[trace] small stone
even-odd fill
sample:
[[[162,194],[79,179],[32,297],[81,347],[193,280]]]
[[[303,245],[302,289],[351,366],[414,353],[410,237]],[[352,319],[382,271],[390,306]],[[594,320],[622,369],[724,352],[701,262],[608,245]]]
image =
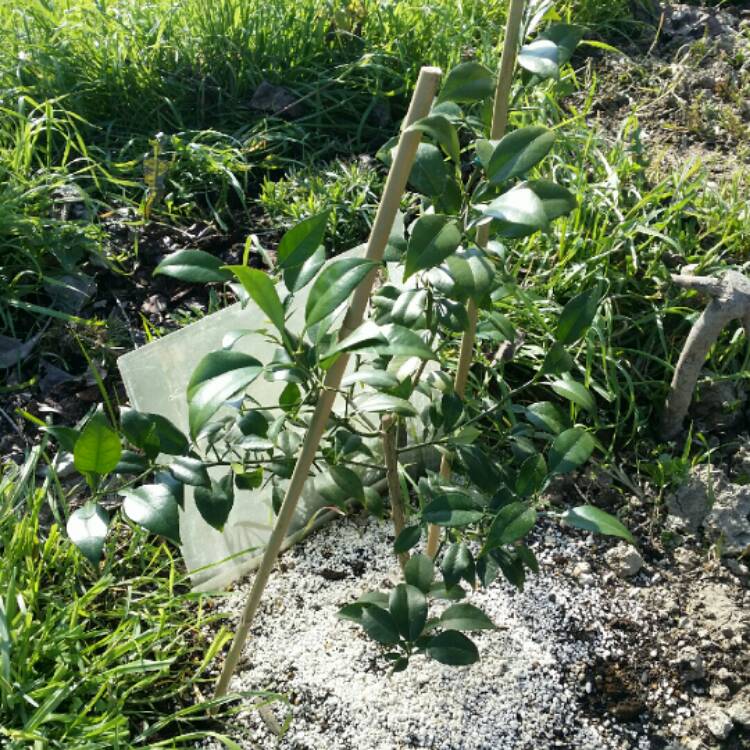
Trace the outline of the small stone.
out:
[[[585,575],[591,573],[591,566],[588,562],[580,562],[575,565],[572,570],[572,576],[576,578],[580,578]]]
[[[705,669],[702,657],[695,647],[687,646],[682,648],[674,662],[674,663],[680,670],[684,681],[689,682],[702,679],[705,675]]]
[[[643,559],[641,555],[635,547],[626,543],[621,543],[607,551],[605,555],[605,560],[608,565],[617,576],[621,578],[627,578],[636,575],[641,569],[643,565]]]
[[[715,706],[711,706],[703,715],[703,722],[713,736],[720,740],[726,739],[731,732],[733,727],[732,719],[722,710]]]
[[[728,698],[730,694],[729,688],[724,684],[720,682],[713,682],[709,688],[709,692],[710,696],[716,699],[722,700]]]
[[[728,707],[727,712],[732,720],[740,724],[745,727],[750,727],[750,685],[745,685],[734,697]]]

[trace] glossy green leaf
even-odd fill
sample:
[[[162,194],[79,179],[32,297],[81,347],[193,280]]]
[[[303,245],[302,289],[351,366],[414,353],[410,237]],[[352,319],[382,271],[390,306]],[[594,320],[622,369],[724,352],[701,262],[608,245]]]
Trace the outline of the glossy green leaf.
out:
[[[429,295],[426,289],[407,288],[403,291],[395,301],[390,313],[390,321],[395,324],[409,328],[424,328],[426,325],[426,318],[425,314],[429,301]]]
[[[394,541],[394,552],[398,554],[407,552],[419,543],[422,533],[422,528],[418,525],[408,526],[403,529]]]
[[[555,132],[541,126],[530,126],[517,129],[503,137],[495,146],[486,167],[486,173],[491,184],[501,184],[515,177],[525,174],[545,157],[550,150],[555,140]]]
[[[539,38],[549,40],[556,44],[558,48],[558,57],[557,61],[559,68],[571,59],[584,34],[584,28],[573,24],[555,23],[547,27],[539,36]]]
[[[337,310],[340,305],[345,302],[354,290],[377,265],[374,261],[358,258],[344,258],[330,262],[318,276],[312,286],[306,305],[305,313],[306,325],[311,326],[319,322]]]
[[[162,260],[154,271],[154,275],[163,275],[178,279],[185,282],[198,283],[223,282],[231,279],[231,274],[222,268],[224,264],[220,258],[203,251],[195,249],[184,249],[172,253]]]
[[[559,77],[558,48],[553,41],[545,39],[537,39],[532,42],[521,47],[518,56],[518,62],[521,67],[542,78]]]
[[[465,469],[466,476],[470,477],[472,482],[486,492],[494,492],[501,480],[496,464],[478,445],[458,445],[456,448],[459,458]]]
[[[482,518],[484,511],[479,507],[474,499],[468,495],[454,491],[448,491],[438,495],[426,505],[422,512],[424,520],[432,524],[447,527],[461,527],[475,522]]]
[[[529,189],[535,194],[542,204],[547,220],[551,221],[559,217],[569,213],[576,208],[578,204],[574,195],[565,188],[553,182],[539,179],[525,182],[519,185],[519,189]]]
[[[614,516],[591,505],[583,505],[571,509],[561,514],[560,518],[569,525],[581,529],[607,535],[619,537],[635,545],[635,540],[627,528]]]
[[[580,428],[572,428],[562,432],[554,441],[549,452],[549,469],[551,474],[565,474],[577,468],[585,463],[593,452],[595,445],[594,439],[587,430]]]
[[[519,469],[518,475],[515,488],[517,494],[523,498],[527,498],[536,492],[541,489],[547,477],[547,466],[544,457],[540,454],[530,456],[524,460]]]
[[[472,664],[479,660],[479,654],[475,644],[463,634],[455,630],[446,630],[432,638],[427,648],[427,653],[429,657],[443,664],[454,666],[464,666]]]
[[[428,197],[436,197],[441,195],[446,188],[451,173],[439,148],[430,144],[420,143],[408,180],[409,184],[413,190]]]
[[[335,484],[343,490],[346,495],[347,499],[353,499],[364,503],[364,489],[362,481],[357,473],[353,470],[345,466],[339,465],[329,467],[329,473]]]
[[[196,507],[204,520],[211,526],[219,531],[223,531],[224,526],[234,504],[234,493],[233,478],[231,472],[217,481],[212,480],[209,487],[202,486],[196,487],[194,494]]]
[[[186,452],[189,446],[189,442],[187,438],[171,421],[159,414],[138,411],[134,409],[122,407],[120,411],[120,422],[123,433],[129,442],[144,451],[148,457],[153,459],[160,453],[171,455],[180,455]]]
[[[596,314],[601,296],[601,288],[597,285],[573,297],[565,306],[559,318],[555,335],[557,340],[564,345],[568,345],[574,343],[586,333]]]
[[[278,331],[283,333],[285,329],[285,312],[273,282],[265,271],[241,265],[234,265],[227,267],[236,277],[253,300],[265,314]]]
[[[405,584],[399,584],[394,588],[389,597],[389,610],[401,636],[408,641],[414,641],[423,631],[427,618],[427,601],[424,593],[413,585]]]
[[[444,611],[440,618],[440,626],[448,630],[466,631],[489,630],[494,630],[495,626],[486,614],[479,608],[469,603],[462,602],[453,605]]]
[[[379,325],[370,320],[365,322],[342,341],[335,345],[333,349],[328,352],[327,356],[346,351],[359,351],[368,350],[384,356],[398,356],[417,357],[428,360],[438,358],[417,333],[405,327],[393,324]]]
[[[109,517],[107,511],[97,503],[89,502],[71,513],[66,526],[67,533],[73,543],[92,564],[98,563],[101,558],[108,529]]]
[[[439,102],[453,101],[458,103],[481,101],[493,95],[495,84],[495,77],[492,71],[480,63],[473,61],[469,61],[458,65],[450,70],[443,83],[439,96]]]
[[[362,383],[378,389],[388,389],[397,387],[399,383],[398,379],[390,373],[384,370],[359,370],[346,375],[342,380],[342,387],[346,388],[354,384]]]
[[[147,484],[136,488],[123,490],[119,493],[123,498],[122,508],[125,514],[130,520],[151,532],[164,537],[179,545],[180,541],[178,504],[169,488],[163,484]]]
[[[380,413],[391,412],[405,416],[415,416],[417,412],[413,406],[405,399],[387,394],[381,393],[376,393],[357,400],[356,405],[358,410],[364,412]]]
[[[374,604],[370,604],[363,607],[361,612],[360,623],[363,628],[370,638],[384,645],[394,645],[400,641],[399,630],[395,621],[390,612]]]
[[[572,378],[573,377],[566,374],[563,377],[552,382],[551,386],[554,392],[583,408],[593,414],[596,414],[596,403],[594,398],[586,387]]]
[[[302,221],[285,233],[277,249],[277,259],[279,266],[285,273],[285,282],[290,291],[294,291],[287,281],[286,273],[295,269],[300,273],[302,266],[315,256],[323,242],[326,228],[332,211],[328,209]]]
[[[474,559],[470,550],[466,544],[462,542],[455,542],[449,546],[444,555],[441,564],[441,571],[445,584],[449,588],[459,583],[463,579],[473,587],[475,578],[475,564]]]
[[[495,517],[488,533],[487,542],[487,547],[492,548],[512,543],[521,539],[532,529],[536,522],[537,514],[533,508],[521,502],[513,502],[501,508]]]
[[[442,147],[445,152],[456,164],[460,164],[460,148],[457,130],[447,117],[441,114],[433,112],[428,116],[419,120],[408,128],[409,131],[420,131],[428,135],[434,142]]]
[[[557,406],[553,403],[548,401],[543,401],[530,404],[525,410],[527,420],[535,427],[540,430],[553,434],[558,434],[564,430],[568,425],[568,421]]]
[[[462,300],[472,299],[480,301],[491,289],[494,277],[494,269],[484,253],[478,247],[470,247],[456,251],[440,266],[429,271],[428,276],[430,283],[443,293],[455,299]]]
[[[175,458],[169,466],[169,470],[176,479],[184,484],[199,487],[211,487],[211,482],[205,464],[200,460],[186,456]]]
[[[411,557],[406,564],[404,571],[405,582],[417,588],[425,594],[429,593],[434,577],[434,562],[430,556],[422,554],[416,554]]]
[[[299,291],[307,285],[318,273],[324,265],[326,261],[326,253],[325,248],[322,244],[302,265],[284,269],[283,274],[284,283],[290,292],[295,293]]]
[[[556,341],[552,345],[546,355],[542,364],[541,373],[548,374],[561,375],[568,372],[573,366],[575,362],[564,346],[560,342]]]
[[[61,425],[47,425],[41,428],[44,432],[50,435],[57,443],[62,450],[72,453],[76,442],[80,434],[79,430],[69,427]]]
[[[138,475],[147,471],[149,464],[148,459],[135,451],[123,450],[119,462],[112,472],[122,475]]]
[[[549,221],[542,202],[535,192],[527,187],[519,187],[508,191],[488,204],[479,207],[483,215],[493,219],[493,232],[501,237],[512,238],[519,238],[531,235],[537,231],[547,229]]]
[[[234,477],[235,485],[238,489],[248,491],[254,490],[260,487],[263,482],[264,472],[262,467],[257,467],[256,469],[248,471],[235,471]]]
[[[95,414],[84,427],[75,443],[73,454],[75,469],[83,474],[94,474],[101,475],[106,474],[114,470],[120,459],[122,451],[120,439],[116,432],[110,428],[105,417],[100,414]]]
[[[438,265],[456,251],[461,241],[461,233],[456,223],[450,217],[436,214],[427,214],[420,217],[412,226],[406,256],[404,277],[407,278],[420,270],[428,269]]]
[[[191,434],[195,437],[206,423],[224,403],[252,383],[263,370],[262,364],[255,358],[239,352],[229,351],[215,351],[205,356],[198,364],[188,384],[187,393]]]

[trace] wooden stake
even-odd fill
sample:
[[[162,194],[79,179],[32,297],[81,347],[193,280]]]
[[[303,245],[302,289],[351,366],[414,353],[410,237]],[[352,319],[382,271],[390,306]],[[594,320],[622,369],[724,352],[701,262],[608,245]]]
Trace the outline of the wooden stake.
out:
[[[495,93],[490,138],[496,140],[502,138],[506,131],[511,88],[518,47],[525,0],[510,0],[505,34]],[[459,355],[459,360],[454,382],[454,388],[457,395],[463,398],[473,355],[478,317],[478,311],[474,301],[470,300],[467,306],[469,324],[463,335]],[[429,525],[426,553],[432,557],[436,555],[440,543],[441,531],[439,526]],[[481,248],[486,248],[489,237],[489,223],[480,226],[477,231],[476,243]],[[447,479],[451,476],[451,461],[444,453],[441,460],[440,476]]]
[[[314,412],[273,530],[255,578],[215,691],[215,697],[224,697],[239,659],[251,625],[258,608],[270,574],[296,510],[298,502],[327,423],[348,362],[348,355],[343,353],[327,372],[322,392]],[[441,75],[439,68],[423,67],[420,72],[398,145],[389,173],[367,246],[366,258],[381,263],[390,234],[421,138],[421,132],[405,130],[410,125],[429,114]],[[355,291],[339,335],[341,340],[361,325],[377,271],[376,267],[360,284]]]
[[[397,442],[398,422],[396,417],[391,414],[385,414],[381,420],[382,440],[388,490],[391,508],[392,520],[396,539],[405,526],[404,500],[398,474],[398,461]],[[409,558],[408,553],[399,553],[398,558],[403,571]]]

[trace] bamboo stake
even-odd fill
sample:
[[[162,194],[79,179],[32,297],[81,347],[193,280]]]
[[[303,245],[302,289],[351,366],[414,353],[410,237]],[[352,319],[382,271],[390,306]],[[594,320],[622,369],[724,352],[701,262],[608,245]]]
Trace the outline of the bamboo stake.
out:
[[[525,0],[509,0],[509,11],[495,93],[490,138],[496,141],[504,136],[507,124],[511,88],[518,47]],[[460,349],[458,366],[454,382],[454,390],[460,398],[464,396],[474,349],[478,316],[478,311],[474,301],[470,300],[467,306],[468,326],[463,335]],[[441,530],[439,526],[429,525],[426,553],[433,558],[436,554],[440,543]],[[480,248],[486,248],[489,237],[489,223],[480,226],[477,231],[476,242]],[[440,476],[447,479],[451,474],[451,461],[445,453],[441,459]]]
[[[224,696],[239,659],[251,625],[258,608],[270,574],[291,522],[330,414],[348,362],[348,355],[343,353],[327,372],[322,393],[315,409],[272,533],[270,537],[215,690],[215,698]],[[439,68],[423,67],[420,72],[393,161],[389,173],[367,246],[366,259],[381,262],[421,138],[420,131],[406,131],[408,126],[429,114],[441,75]],[[376,267],[360,284],[354,293],[339,334],[342,339],[361,325],[377,271]]]

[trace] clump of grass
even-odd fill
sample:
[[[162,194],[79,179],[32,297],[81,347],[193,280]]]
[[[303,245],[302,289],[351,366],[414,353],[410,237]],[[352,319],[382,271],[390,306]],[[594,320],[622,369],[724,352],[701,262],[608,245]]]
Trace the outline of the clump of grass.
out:
[[[11,750],[37,747],[84,750],[124,748],[187,747],[190,741],[218,734],[208,708],[225,718],[234,710],[230,702],[201,704],[204,692],[210,690],[208,666],[229,637],[209,596],[190,593],[170,548],[122,525],[113,538],[104,568],[95,571],[65,537],[50,515],[46,500],[56,493],[54,476],[35,487],[35,472],[40,451],[37,447],[24,466],[4,465],[0,493],[0,743]]]
[[[327,210],[331,211],[329,234],[333,252],[340,252],[351,247],[367,238],[376,209],[383,182],[382,174],[372,159],[361,159],[354,161],[336,161],[327,165],[291,169],[285,177],[277,180],[266,178],[262,184],[259,201],[274,227],[285,229],[308,217]]]

